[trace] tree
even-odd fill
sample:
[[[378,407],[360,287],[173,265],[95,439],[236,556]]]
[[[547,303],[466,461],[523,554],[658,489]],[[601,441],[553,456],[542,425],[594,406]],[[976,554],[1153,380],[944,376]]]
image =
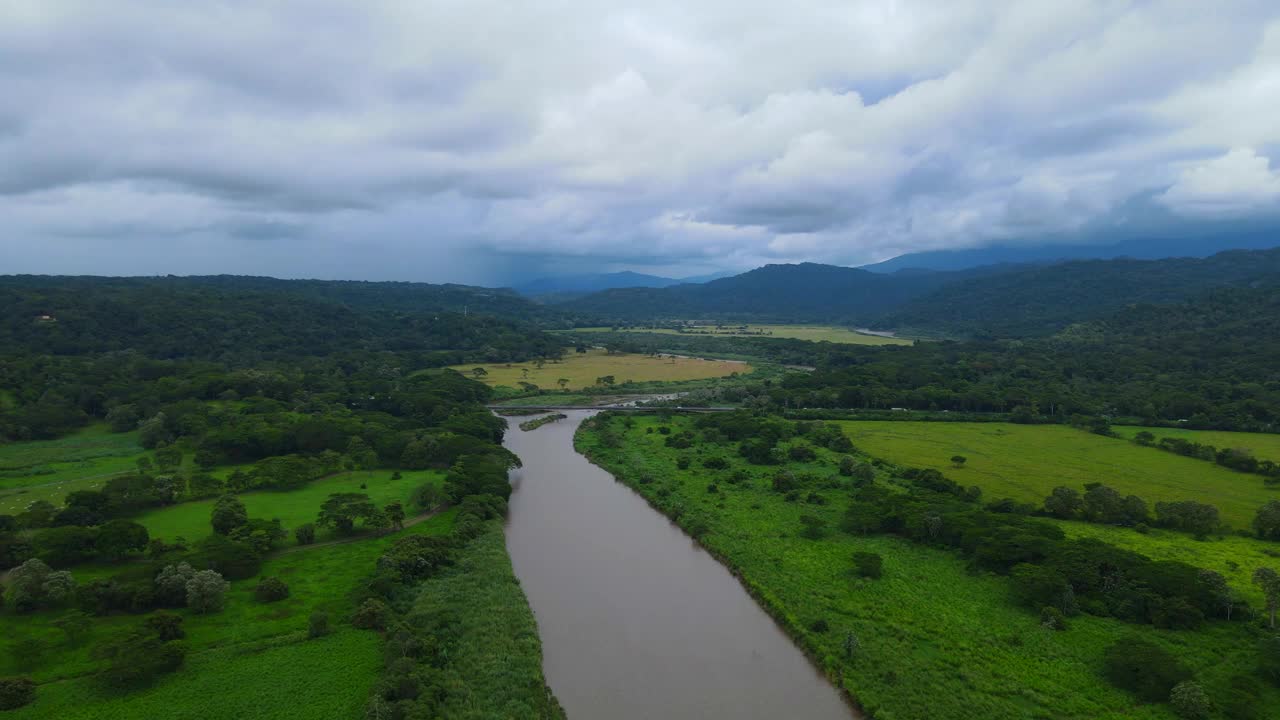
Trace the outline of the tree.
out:
[[[50,623],[59,628],[64,634],[68,646],[76,647],[82,644],[92,629],[93,625],[93,618],[88,614],[79,610],[73,610]]]
[[[1232,589],[1222,575],[1212,570],[1201,569],[1198,574],[1199,583],[1207,594],[1213,598],[1217,606],[1224,614],[1226,619],[1230,621],[1235,607],[1241,602],[1238,593]]]
[[[171,472],[177,469],[181,465],[182,459],[182,451],[173,445],[170,445],[155,451],[155,462],[161,472]]]
[[[181,642],[162,640],[156,632],[144,626],[101,648],[96,655],[108,660],[108,666],[99,676],[109,687],[119,690],[130,690],[150,684],[162,675],[177,670],[185,660],[186,648]]]
[[[158,611],[147,618],[144,625],[158,636],[162,642],[184,639],[185,635],[182,616],[174,613],[163,611]]]
[[[1152,433],[1144,430],[1137,433],[1134,437],[1134,442],[1140,445],[1149,446],[1154,444],[1156,440],[1156,436]]]
[[[11,677],[9,678],[0,678],[0,711],[14,710],[27,705],[35,700],[36,684],[28,678],[22,677]]]
[[[1258,509],[1253,522],[1253,528],[1258,537],[1267,540],[1280,540],[1280,500],[1271,500]]]
[[[861,577],[876,579],[882,577],[882,557],[876,553],[857,551],[852,556],[855,572]]]
[[[70,572],[53,570],[45,563],[38,559],[31,559],[10,571],[8,580],[9,590],[9,601],[20,611],[30,610],[40,607],[57,604],[70,599],[75,595],[76,584]]]
[[[310,638],[317,638],[329,634],[329,617],[328,613],[322,610],[314,610],[309,619],[309,623],[308,634]]]
[[[1203,688],[1199,683],[1190,680],[1184,681],[1173,687],[1169,697],[1170,704],[1175,713],[1188,720],[1205,720],[1210,717],[1212,710],[1212,705]]]
[[[566,378],[559,378],[556,382],[560,389],[563,391],[567,389],[567,386],[570,382],[570,380]]]
[[[401,503],[397,501],[386,505],[383,510],[386,517],[392,528],[396,530],[402,529],[404,520],[406,516],[405,512]]]
[[[225,602],[225,594],[230,587],[230,583],[223,579],[222,575],[212,570],[203,570],[195,573],[186,585],[188,607],[194,611],[202,614],[214,612],[221,610]]]
[[[799,519],[803,527],[800,534],[803,537],[814,540],[820,539],[825,536],[827,523],[824,519],[816,516],[806,514],[801,515]]]
[[[346,534],[353,532],[356,521],[362,519],[367,520],[380,514],[378,509],[367,494],[359,493],[339,493],[329,495],[328,499],[322,504],[317,522],[319,526],[333,527],[341,533]]]
[[[1023,606],[1034,609],[1038,609],[1048,606],[1058,607],[1063,610],[1064,600],[1070,586],[1065,576],[1055,569],[1028,563],[1021,563],[1013,566],[1010,572],[1010,579],[1015,600]]]
[[[157,575],[154,582],[158,597],[162,603],[175,606],[185,605],[187,596],[187,584],[194,576],[196,571],[190,564],[183,562],[178,564],[165,566]]]
[[[242,501],[234,495],[227,494],[221,497],[216,501],[211,513],[211,522],[214,532],[223,535],[230,535],[233,530],[244,525],[248,522],[247,511]]]
[[[950,458],[950,460],[953,466],[958,469],[963,467],[967,461],[967,457],[960,455],[955,455]]]
[[[476,366],[472,369],[471,373],[474,378],[478,379],[488,376],[488,371],[483,367]]]
[[[1053,489],[1051,495],[1046,498],[1044,502],[1045,511],[1057,518],[1064,519],[1074,518],[1080,510],[1083,504],[1079,494],[1076,490],[1065,486],[1058,486]]]
[[[1124,520],[1124,502],[1122,496],[1114,489],[1099,483],[1091,483],[1086,486],[1086,491],[1082,500],[1084,517],[1091,522],[1110,524],[1121,524]]]
[[[95,547],[99,553],[110,559],[119,560],[125,557],[129,552],[139,552],[145,549],[150,539],[147,529],[139,523],[122,519],[110,521],[99,527],[95,540]]]
[[[1277,609],[1280,605],[1280,575],[1270,568],[1262,567],[1255,570],[1252,577],[1253,583],[1261,588],[1265,598],[1266,610],[1268,614],[1270,628],[1274,630],[1276,626],[1276,615]]]
[[[146,456],[141,456],[134,462],[139,472],[145,475],[150,473],[153,468],[153,464],[150,458]]]
[[[1169,698],[1172,689],[1178,684],[1191,678],[1191,672],[1173,656],[1159,646],[1137,636],[1121,640],[1108,647],[1104,654],[1104,675],[1116,686],[1134,693],[1142,700],[1150,702],[1160,702]]]
[[[371,470],[377,467],[378,461],[377,453],[365,442],[363,438],[354,435],[350,440],[348,444],[346,453],[351,460],[356,469]]]
[[[297,527],[294,532],[296,540],[299,545],[309,545],[315,543],[315,526],[310,523],[306,523]]]
[[[290,593],[288,585],[278,578],[274,577],[266,577],[259,582],[255,589],[255,598],[260,602],[266,603],[275,602],[288,598]]]
[[[351,617],[352,626],[362,629],[385,629],[390,615],[390,610],[386,604],[378,599],[371,598],[364,601]]]
[[[1258,669],[1260,675],[1274,685],[1280,686],[1280,635],[1273,634],[1262,639],[1259,644]]]
[[[604,386],[613,386],[616,382],[615,376],[611,375],[607,375],[596,378],[596,384]]]

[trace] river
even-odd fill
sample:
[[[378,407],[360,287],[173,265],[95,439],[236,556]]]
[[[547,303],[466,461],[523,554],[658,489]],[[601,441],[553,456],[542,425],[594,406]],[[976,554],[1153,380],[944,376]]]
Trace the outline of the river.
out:
[[[568,418],[525,433],[512,424],[505,445],[522,458],[523,468],[512,472],[513,489],[506,536],[512,563],[535,615],[542,640],[545,676],[571,720],[637,720],[699,718],[798,718],[819,720],[855,717],[832,686],[719,562],[636,494],[572,449],[574,432],[591,411],[569,411]]]

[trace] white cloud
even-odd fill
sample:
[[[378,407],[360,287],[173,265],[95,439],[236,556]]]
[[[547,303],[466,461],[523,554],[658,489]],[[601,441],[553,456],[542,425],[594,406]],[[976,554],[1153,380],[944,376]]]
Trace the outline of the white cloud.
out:
[[[1174,211],[1210,218],[1265,210],[1275,203],[1275,175],[1253,148],[1280,147],[1280,8],[1266,1],[1128,3],[900,0],[757,2],[541,3],[300,0],[169,3],[158,0],[12,0],[0,11],[0,217],[9,234],[0,239],[0,269],[63,271],[96,240],[119,251],[100,271],[224,271],[323,276],[346,270],[370,277],[500,279],[506,270],[565,262],[623,266],[743,267],[769,261],[866,262],[904,251],[1061,235],[1101,222],[1134,198],[1154,195]]]
[[[1160,196],[1160,200],[1177,212],[1192,215],[1213,215],[1236,216],[1266,209],[1280,209],[1280,172],[1271,171],[1268,158],[1258,155],[1252,148],[1236,148],[1224,155],[1183,170],[1175,184]]]

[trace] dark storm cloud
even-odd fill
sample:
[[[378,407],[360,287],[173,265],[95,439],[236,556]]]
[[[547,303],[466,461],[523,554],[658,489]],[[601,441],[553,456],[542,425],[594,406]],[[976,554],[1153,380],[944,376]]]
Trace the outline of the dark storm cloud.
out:
[[[1212,3],[814,1],[792,6],[751,2],[533,4],[310,0],[170,4],[153,0],[16,0],[0,7],[0,154],[0,271],[219,272],[502,282],[520,272],[634,268],[701,271],[796,259],[859,264],[905,251],[1185,226],[1205,227],[1273,217],[1279,207],[1280,13],[1272,3],[1246,0]]]

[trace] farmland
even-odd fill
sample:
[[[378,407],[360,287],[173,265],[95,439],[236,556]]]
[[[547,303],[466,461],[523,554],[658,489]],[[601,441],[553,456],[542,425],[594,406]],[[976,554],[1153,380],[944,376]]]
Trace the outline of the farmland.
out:
[[[785,470],[818,478],[807,500],[791,501],[769,486],[776,469],[748,465],[727,446],[704,442],[684,451],[667,447],[654,426],[669,425],[673,434],[693,426],[689,418],[637,417],[627,423],[613,421],[609,440],[598,428],[584,427],[578,438],[579,448],[681,524],[739,574],[743,583],[825,670],[877,717],[986,718],[1174,718],[1167,705],[1137,703],[1130,695],[1107,684],[1099,674],[1104,649],[1122,637],[1136,634],[1169,650],[1189,666],[1211,694],[1222,693],[1233,676],[1253,672],[1253,657],[1239,650],[1252,642],[1249,630],[1239,624],[1213,623],[1193,634],[1087,615],[1072,617],[1069,631],[1059,633],[1042,627],[1037,615],[1012,604],[1008,579],[976,571],[958,554],[887,535],[858,536],[835,530],[847,503],[848,483],[832,474],[837,455],[819,447],[814,461],[786,463]],[[878,553],[883,559],[884,577],[877,580],[860,579],[851,572],[850,555],[856,551]],[[713,455],[728,460],[727,466],[712,471],[700,463]],[[1274,708],[1280,695],[1272,688],[1258,702]],[[818,537],[805,538],[801,527],[827,527]],[[694,459],[689,469],[679,470],[678,457]]]
[[[874,456],[899,465],[937,469],[962,485],[977,485],[988,499],[1008,498],[1038,504],[1057,486],[1064,485],[1080,490],[1085,483],[1101,482],[1125,494],[1135,494],[1151,505],[1159,501],[1196,500],[1217,506],[1223,520],[1236,528],[1248,528],[1258,507],[1277,496],[1258,477],[1235,472],[1208,463],[1063,426],[996,423],[970,423],[891,421],[851,421],[840,423],[856,447]],[[949,459],[956,454],[968,458],[963,468],[953,468]]]
[[[796,339],[810,341],[873,346],[892,345],[911,345],[913,341],[908,339],[875,335],[859,332],[845,327],[814,325],[756,324],[742,325],[706,326],[691,327],[687,333],[668,328],[645,328],[639,327],[627,328],[628,331],[661,334],[677,334],[695,337],[701,335],[720,337],[764,337]],[[575,332],[607,333],[613,330],[609,327],[576,328]]]
[[[18,442],[0,445],[0,514],[16,513],[35,500],[47,500],[59,505],[67,492],[96,486],[109,476],[135,469],[135,461],[145,453],[137,442],[137,433],[111,433],[105,424],[95,424],[65,437],[54,440]]]
[[[599,349],[591,349],[584,353],[569,352],[563,360],[547,361],[541,368],[535,362],[498,364],[463,365],[452,368],[472,377],[474,368],[482,368],[485,372],[477,378],[492,386],[518,387],[521,382],[531,383],[544,390],[564,389],[576,390],[599,385],[597,379],[610,376],[620,385],[629,382],[671,382],[724,377],[735,373],[744,374],[752,371],[752,366],[741,362],[670,357],[658,357],[635,354],[611,354]],[[568,381],[562,386],[558,381],[562,379]]]
[[[1191,430],[1178,428],[1129,426],[1117,426],[1112,429],[1125,439],[1131,439],[1140,432],[1147,431],[1159,438],[1167,437],[1181,439],[1201,444],[1211,445],[1219,449],[1248,449],[1256,458],[1280,461],[1280,434],[1218,431],[1204,430]]]

